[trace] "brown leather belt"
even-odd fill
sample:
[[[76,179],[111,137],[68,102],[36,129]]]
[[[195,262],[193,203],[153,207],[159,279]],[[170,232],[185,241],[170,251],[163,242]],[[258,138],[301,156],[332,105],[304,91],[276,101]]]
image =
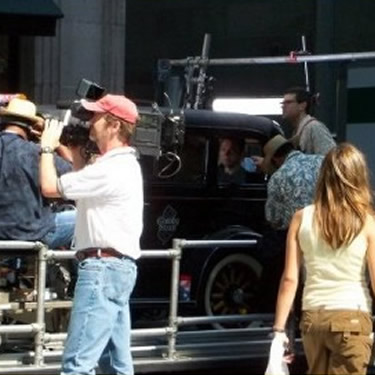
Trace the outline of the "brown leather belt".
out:
[[[77,251],[75,255],[78,261],[82,261],[88,258],[94,257],[99,258],[109,257],[113,257],[121,259],[128,259],[134,262],[135,262],[135,259],[119,252],[113,248],[107,248],[93,247]]]

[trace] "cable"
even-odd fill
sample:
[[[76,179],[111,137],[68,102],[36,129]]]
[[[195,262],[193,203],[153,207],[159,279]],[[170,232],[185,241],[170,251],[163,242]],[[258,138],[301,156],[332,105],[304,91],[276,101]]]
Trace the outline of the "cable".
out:
[[[164,179],[170,178],[177,174],[181,169],[182,165],[181,159],[176,153],[170,152],[168,152],[164,154],[160,157],[166,157],[168,162],[169,162],[166,166],[162,168],[158,175],[159,178]],[[177,165],[176,169],[169,174],[164,174],[176,161]]]

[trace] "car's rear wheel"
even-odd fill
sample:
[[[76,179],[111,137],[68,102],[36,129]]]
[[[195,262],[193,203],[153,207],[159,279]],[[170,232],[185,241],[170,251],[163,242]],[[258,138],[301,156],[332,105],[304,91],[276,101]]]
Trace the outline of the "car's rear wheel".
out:
[[[209,316],[240,314],[250,314],[256,310],[256,297],[259,285],[262,269],[261,264],[253,258],[244,254],[233,254],[224,257],[212,268],[208,276],[204,291],[204,306],[205,314]],[[225,328],[230,328],[249,325],[249,323],[213,323],[213,326],[218,329]]]

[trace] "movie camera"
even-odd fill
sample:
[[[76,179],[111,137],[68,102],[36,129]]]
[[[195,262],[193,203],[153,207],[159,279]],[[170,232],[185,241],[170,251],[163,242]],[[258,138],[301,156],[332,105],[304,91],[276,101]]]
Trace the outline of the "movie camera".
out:
[[[177,114],[170,108],[159,108],[156,103],[149,107],[138,107],[139,115],[139,119],[137,123],[136,130],[131,140],[131,145],[136,148],[141,155],[151,156],[157,159],[167,154],[169,158],[177,156],[183,144],[185,131],[183,112]],[[58,108],[63,109],[67,109],[64,119],[64,127],[61,139],[61,142],[66,145],[75,145],[88,146],[92,147],[89,140],[89,122],[93,114],[82,107],[80,98],[94,101],[99,99],[105,94],[106,90],[97,84],[86,79],[82,79],[78,85],[76,90],[76,94],[80,99],[69,103],[58,103]]]

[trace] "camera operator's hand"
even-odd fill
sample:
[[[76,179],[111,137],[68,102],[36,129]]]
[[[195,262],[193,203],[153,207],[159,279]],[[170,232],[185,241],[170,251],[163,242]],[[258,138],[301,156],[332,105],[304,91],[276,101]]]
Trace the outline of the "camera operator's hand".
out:
[[[64,126],[62,122],[57,120],[58,119],[47,119],[44,123],[44,129],[42,133],[41,140],[41,147],[49,147],[53,150],[56,150],[57,146],[58,148],[60,144],[60,137]]]

